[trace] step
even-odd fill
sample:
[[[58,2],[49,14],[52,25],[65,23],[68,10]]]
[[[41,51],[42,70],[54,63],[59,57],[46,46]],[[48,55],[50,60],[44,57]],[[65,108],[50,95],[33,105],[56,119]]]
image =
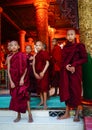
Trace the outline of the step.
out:
[[[60,102],[60,97],[58,96],[54,96],[50,97],[47,101],[47,104],[49,109],[54,109],[58,108],[56,109],[61,108],[59,109],[64,108],[65,108],[65,103],[64,102]],[[7,95],[2,94],[1,96],[0,94],[0,100],[1,104],[0,102],[0,108],[9,108],[10,100],[11,98],[9,94]],[[38,97],[31,97],[30,100],[30,105],[32,109],[40,109],[44,106],[38,106],[38,105],[40,102],[40,98]]]
[[[84,124],[82,118],[80,122],[73,122],[73,117],[72,117],[68,119],[58,120],[57,117],[50,117],[49,114],[49,110],[32,110],[32,113],[34,122],[32,123],[28,123],[27,120],[27,112],[26,114],[22,114],[22,118],[20,122],[16,123],[13,122],[13,120],[14,120],[16,116],[16,112],[11,111],[7,110],[0,110],[0,130],[84,130]]]

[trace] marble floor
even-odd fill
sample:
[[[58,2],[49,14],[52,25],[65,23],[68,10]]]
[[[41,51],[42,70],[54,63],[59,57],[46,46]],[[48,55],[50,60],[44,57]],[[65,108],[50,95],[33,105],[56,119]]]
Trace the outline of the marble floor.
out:
[[[57,117],[50,117],[49,115],[49,111],[47,110],[32,110],[32,113],[34,122],[33,123],[29,123],[28,124],[27,113],[26,114],[22,114],[22,118],[20,122],[16,123],[13,122],[14,118],[15,120],[16,114],[16,113],[12,111],[4,110],[0,110],[0,130],[57,130],[55,129],[60,130],[84,130],[84,126],[82,118],[80,122],[73,122],[73,117],[69,118],[70,119],[58,120]]]

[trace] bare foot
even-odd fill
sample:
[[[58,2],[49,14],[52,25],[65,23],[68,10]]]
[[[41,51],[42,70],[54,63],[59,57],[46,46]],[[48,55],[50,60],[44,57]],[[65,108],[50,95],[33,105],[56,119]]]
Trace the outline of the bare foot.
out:
[[[44,105],[44,110],[47,110],[48,106],[47,108],[47,105]]]
[[[64,114],[64,115],[57,118],[57,119],[62,120],[60,119],[65,119],[70,118],[70,115],[68,114]]]
[[[73,121],[75,122],[79,122],[80,120],[79,115],[75,115]]]
[[[41,102],[37,105],[40,106],[44,105],[43,104],[43,102]]]
[[[34,122],[33,121],[32,115],[29,115],[29,119],[28,122],[30,123]]]
[[[21,119],[21,117],[17,117],[14,121],[16,123],[20,121]]]

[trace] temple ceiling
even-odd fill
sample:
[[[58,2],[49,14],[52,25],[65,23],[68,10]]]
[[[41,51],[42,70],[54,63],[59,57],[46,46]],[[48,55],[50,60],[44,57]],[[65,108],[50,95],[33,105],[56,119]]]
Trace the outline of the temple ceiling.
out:
[[[34,1],[32,0],[22,0],[22,2],[19,0],[14,0],[16,1],[10,0],[4,0],[0,2],[0,6],[3,8],[3,12],[4,12],[6,16],[2,15],[1,19],[2,25],[2,41],[7,40],[14,38],[16,39],[17,37],[16,33],[20,30],[25,30],[27,33],[27,37],[36,37],[37,33],[36,20],[36,13],[35,8],[33,4]],[[68,11],[73,11],[74,8],[72,8],[73,6],[72,4],[71,10],[69,10],[69,2],[66,6],[67,1],[69,0],[65,0],[66,2],[65,4],[63,1],[63,0],[48,0],[50,3],[48,10],[48,25],[56,29],[64,28],[68,28],[74,26],[73,23],[74,25],[73,21],[70,21],[73,19],[77,17],[74,17],[76,14],[74,14],[70,15]],[[69,1],[72,2],[74,5],[73,0],[71,0]],[[14,24],[17,25],[17,29],[14,25]],[[14,23],[13,25],[11,21],[15,22]],[[77,27],[77,23],[75,23],[76,25]],[[74,22],[76,22],[76,19],[75,20]],[[70,16],[72,17],[70,18],[69,18]],[[10,22],[9,20],[10,18]]]

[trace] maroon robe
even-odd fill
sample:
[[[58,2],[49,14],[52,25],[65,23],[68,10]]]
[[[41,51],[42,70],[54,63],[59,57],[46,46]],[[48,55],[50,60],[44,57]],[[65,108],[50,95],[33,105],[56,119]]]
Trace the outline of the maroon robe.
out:
[[[9,109],[10,107],[10,110],[13,110],[18,112],[25,113],[27,109],[27,102],[29,99],[28,89],[29,85],[29,80],[28,73],[26,73],[24,80],[24,85],[22,86],[19,85],[20,80],[25,71],[25,70],[27,67],[27,58],[25,54],[21,52],[17,52],[17,53],[13,55],[10,61],[10,72],[11,78],[13,81],[15,85],[15,88],[10,88],[11,100],[10,105]]]
[[[73,44],[69,42],[64,46],[62,53],[61,73],[60,80],[60,98],[61,102],[64,101],[67,103],[65,104],[71,107],[76,107],[81,104],[81,90],[82,74],[82,67],[81,65],[86,62],[87,62],[87,54],[85,48],[85,46],[84,45],[80,43],[80,44],[73,43],[75,44]],[[73,74],[70,72],[66,70],[66,65],[67,65],[70,64],[75,67],[75,72]]]
[[[29,83],[30,81],[29,88],[28,89],[29,93],[34,92],[36,92],[36,80],[33,72],[33,68],[32,66],[33,58],[31,61],[29,58],[34,56],[31,54],[27,54],[27,66],[29,78]]]
[[[51,85],[55,87],[58,87],[59,86],[60,74],[61,58],[61,49],[59,45],[55,45],[52,51],[52,53],[51,57],[52,55],[51,60],[51,68],[50,66],[51,74],[51,83],[52,81]]]
[[[46,64],[46,61],[49,61],[49,55],[47,51],[40,50],[42,51],[38,52],[36,56],[35,57],[35,69],[37,74],[38,72],[38,74],[43,71],[44,68]],[[41,79],[37,79],[37,93],[46,92],[48,92],[49,88],[49,77],[48,68],[45,73],[43,78]]]

